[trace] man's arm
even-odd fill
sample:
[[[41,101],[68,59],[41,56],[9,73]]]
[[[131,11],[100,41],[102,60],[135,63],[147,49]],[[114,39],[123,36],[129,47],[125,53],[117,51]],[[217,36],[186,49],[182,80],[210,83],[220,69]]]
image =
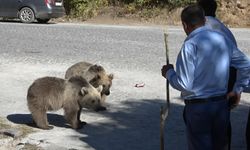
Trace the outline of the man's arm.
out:
[[[194,68],[195,68],[193,63],[194,61],[194,56],[193,52],[194,50],[194,46],[191,44],[189,44],[185,43],[182,48],[179,55],[178,55],[176,64],[177,72],[172,68],[170,63],[170,65],[163,66],[163,68],[162,75],[168,79],[171,86],[176,89],[180,91],[189,91],[193,86],[194,72]]]
[[[231,65],[237,69],[237,77],[236,82],[234,86],[233,91],[237,93],[241,93],[246,86],[247,88],[250,78],[250,61],[248,57],[241,51],[237,48],[235,47],[232,54]]]
[[[235,108],[239,103],[240,102],[241,94],[242,90],[248,86],[250,78],[250,61],[248,57],[237,48],[236,47],[233,51],[231,63],[231,66],[235,67],[237,70],[237,79],[233,89],[234,90],[227,94],[229,100],[231,109]]]

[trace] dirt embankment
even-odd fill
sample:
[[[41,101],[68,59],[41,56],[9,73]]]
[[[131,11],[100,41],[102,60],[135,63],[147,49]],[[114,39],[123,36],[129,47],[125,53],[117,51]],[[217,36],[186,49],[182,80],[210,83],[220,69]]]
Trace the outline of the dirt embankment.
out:
[[[112,24],[116,24],[149,25],[181,25],[180,18],[180,14],[182,10],[182,8],[178,8],[170,11],[168,10],[160,10],[152,11],[152,14],[148,15],[150,17],[141,16],[141,12],[136,13],[132,14],[126,14],[126,12],[124,12],[122,8],[116,7],[110,7],[101,11],[99,15],[93,18],[86,21],[88,23],[93,23]],[[248,0],[217,0],[218,5],[217,16],[220,19],[226,24],[231,27],[250,27],[250,1]]]
[[[234,27],[250,27],[250,1],[248,0],[220,0],[219,3],[218,16],[224,23]]]

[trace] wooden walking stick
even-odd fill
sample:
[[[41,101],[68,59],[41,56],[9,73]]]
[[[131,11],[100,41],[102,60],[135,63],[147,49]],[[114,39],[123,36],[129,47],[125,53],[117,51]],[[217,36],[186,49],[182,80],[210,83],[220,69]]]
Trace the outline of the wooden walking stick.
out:
[[[160,115],[160,150],[164,150],[164,130],[166,118],[168,117],[170,106],[170,102],[169,87],[169,83],[167,79],[166,82],[166,104],[165,106],[161,106]],[[165,32],[164,34],[165,47],[166,51],[166,64],[169,64],[169,57],[168,53],[167,40],[167,35]]]

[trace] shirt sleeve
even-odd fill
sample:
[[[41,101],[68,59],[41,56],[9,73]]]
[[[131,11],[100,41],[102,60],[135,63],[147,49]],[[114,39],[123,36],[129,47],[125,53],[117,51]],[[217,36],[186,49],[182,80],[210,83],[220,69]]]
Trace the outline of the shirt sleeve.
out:
[[[231,66],[235,67],[237,70],[237,79],[233,89],[234,92],[241,93],[245,87],[247,87],[249,82],[250,76],[250,61],[248,57],[242,52],[237,48],[234,48],[232,55],[231,64]]]
[[[167,79],[168,79],[171,86],[176,89],[180,91],[191,92],[190,89],[192,89],[193,85],[194,78],[195,62],[195,56],[196,58],[195,51],[195,47],[193,44],[189,43],[184,43],[179,54],[177,58],[176,67],[176,73],[174,69],[170,69],[166,74]]]
[[[250,93],[250,85],[248,84],[249,85],[245,87],[243,91],[243,92],[248,93]]]

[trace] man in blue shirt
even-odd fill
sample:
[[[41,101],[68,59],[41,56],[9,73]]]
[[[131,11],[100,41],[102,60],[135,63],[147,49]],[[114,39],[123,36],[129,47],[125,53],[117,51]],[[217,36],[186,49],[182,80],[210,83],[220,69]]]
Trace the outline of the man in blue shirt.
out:
[[[217,4],[215,0],[197,0],[197,4],[204,9],[206,21],[205,25],[209,28],[217,31],[221,33],[231,40],[231,41],[237,48],[237,43],[235,38],[232,32],[218,19],[216,17]],[[231,91],[235,82],[236,78],[236,69],[232,67],[230,69],[230,75],[228,87],[228,91]]]
[[[237,46],[237,43],[235,38],[233,34],[229,29],[228,27],[227,27],[218,19],[216,17],[217,4],[215,0],[197,0],[197,4],[204,9],[206,21],[206,26],[219,32],[220,32],[226,36],[231,40],[231,42]]]
[[[217,31],[221,33],[225,36],[229,38],[233,44],[237,47],[237,43],[235,38],[231,31],[218,19],[216,17],[217,4],[215,0],[197,0],[197,4],[204,9],[206,21],[206,23],[205,25],[209,28]],[[236,81],[237,71],[234,67],[230,67],[230,72],[228,86],[228,92],[232,91],[235,81]],[[231,123],[229,120],[228,133],[228,145],[229,143],[228,150],[232,149],[231,148]]]
[[[229,121],[228,97],[234,99],[234,105],[237,105],[240,99],[240,95],[244,87],[248,84],[250,72],[250,63],[248,58],[226,37],[222,34],[213,30],[212,30],[205,26],[205,18],[203,9],[194,4],[184,9],[181,14],[181,18],[184,30],[188,36],[187,36],[177,58],[176,67],[176,72],[174,69],[172,64],[162,66],[162,76],[166,77],[172,87],[180,91],[185,103],[184,114],[184,118],[186,126],[188,145],[188,150],[224,150],[228,149],[227,140],[227,128]],[[229,67],[232,66],[238,69],[238,77],[233,89],[234,90],[227,95],[227,89],[229,74]]]
[[[245,134],[246,138],[247,150],[250,150],[250,108],[249,110],[247,122]],[[250,85],[249,84],[246,88],[245,87],[243,92],[250,93]]]
[[[220,20],[216,18],[216,14],[217,4],[215,0],[197,0],[197,4],[204,9],[206,18],[206,26],[207,26],[212,29],[222,33],[223,34],[228,37],[231,41],[231,42],[237,46],[237,43],[235,38],[233,34]],[[230,74],[228,87],[228,91],[231,91],[235,82],[236,78],[236,69],[232,67],[230,67]],[[249,108],[248,119],[246,129],[246,137],[247,149],[250,150],[250,110]],[[231,124],[229,124],[229,144],[232,144],[231,143]],[[243,92],[250,93],[250,85],[247,85],[249,86],[245,88]],[[229,146],[229,150],[230,150],[230,145]]]

